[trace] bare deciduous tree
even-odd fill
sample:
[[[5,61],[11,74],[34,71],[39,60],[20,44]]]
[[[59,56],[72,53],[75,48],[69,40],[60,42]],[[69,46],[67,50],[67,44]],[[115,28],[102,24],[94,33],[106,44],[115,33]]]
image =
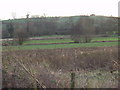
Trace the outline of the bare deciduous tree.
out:
[[[17,41],[19,45],[22,45],[24,41],[26,41],[28,37],[27,34],[27,32],[25,31],[20,30],[22,29],[17,29],[14,34],[15,34],[15,40]]]
[[[84,16],[80,18],[76,24],[75,24],[73,29],[72,32],[71,36],[72,40],[73,40],[77,43],[83,42],[84,43],[90,42],[92,38],[92,36],[94,32],[94,22],[91,18],[90,20],[90,17],[86,16]]]
[[[22,45],[24,41],[26,41],[28,39],[29,33],[28,33],[26,28],[26,24],[16,23],[14,23],[14,30],[15,28],[14,33],[14,41],[15,41],[20,45]]]

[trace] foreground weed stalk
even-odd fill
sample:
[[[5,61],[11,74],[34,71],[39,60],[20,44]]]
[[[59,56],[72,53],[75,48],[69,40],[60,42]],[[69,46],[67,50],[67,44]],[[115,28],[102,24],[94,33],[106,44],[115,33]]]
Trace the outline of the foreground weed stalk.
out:
[[[40,88],[46,88],[46,85],[45,87],[42,83],[38,82],[40,81],[33,76],[35,75],[32,75],[29,71],[25,66],[25,65],[21,63],[22,61],[23,60],[19,60],[21,61],[20,63],[17,59],[19,65],[30,75],[31,75],[31,76],[37,83],[38,84],[42,87]]]

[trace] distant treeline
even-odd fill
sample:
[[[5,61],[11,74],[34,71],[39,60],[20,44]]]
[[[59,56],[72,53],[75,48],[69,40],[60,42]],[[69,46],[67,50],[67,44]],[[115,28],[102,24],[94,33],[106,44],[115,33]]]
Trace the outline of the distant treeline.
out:
[[[71,34],[74,27],[79,22],[80,18],[87,17],[91,18],[93,20],[95,31],[94,29],[94,34],[97,35],[103,34],[106,35],[117,34],[118,32],[118,19],[115,17],[96,16],[71,16],[69,17],[47,17],[33,18],[15,19],[3,20],[2,23],[2,38],[10,38],[14,37],[14,33],[18,28],[22,31],[26,30],[27,28],[29,32],[30,37],[31,36],[32,37],[36,36],[49,35],[69,35]],[[88,26],[86,25],[85,25],[86,27]]]

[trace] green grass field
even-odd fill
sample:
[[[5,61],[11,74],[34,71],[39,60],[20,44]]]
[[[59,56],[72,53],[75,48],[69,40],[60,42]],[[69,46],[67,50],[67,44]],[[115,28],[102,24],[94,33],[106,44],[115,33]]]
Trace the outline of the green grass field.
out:
[[[43,43],[41,44],[46,43],[44,44],[51,43],[62,43],[75,42],[73,40],[64,38],[65,39],[55,39],[41,40],[29,40],[24,42],[24,46],[26,44],[40,44]],[[91,42],[102,41],[117,41],[118,39],[118,37],[96,37],[94,38],[93,38]],[[63,36],[65,35],[52,35],[50,36],[42,36],[40,37],[44,38],[48,37],[47,38],[51,37],[55,37],[59,36],[57,37]],[[3,41],[3,43],[5,42],[7,41]],[[6,42],[10,42],[12,41],[8,41]]]
[[[60,43],[71,42],[75,42],[70,39],[51,39],[49,40],[31,40],[24,42],[24,46],[26,44],[33,44],[46,43]]]
[[[73,40],[69,39],[51,39],[49,40],[31,40],[24,42],[24,46],[26,44],[35,44],[48,43],[61,43],[74,42]],[[97,38],[93,38],[92,42],[99,41],[117,41],[119,39],[116,37],[95,37]],[[47,36],[46,35],[46,37],[47,37]]]
[[[73,40],[69,39],[55,39],[41,40],[33,40],[25,41],[23,45],[21,46],[10,46],[8,47],[16,50],[27,50],[42,49],[47,49],[62,48],[68,48],[83,47],[94,47],[109,46],[117,46],[118,44],[118,40],[117,42],[118,38],[116,37],[97,37],[92,39],[91,43],[69,43],[67,42],[75,42]],[[116,41],[114,42],[95,42],[97,41]],[[63,43],[65,44],[51,44],[53,43]],[[33,45],[35,44],[47,44],[45,45]],[[3,46],[3,50],[9,46],[5,47],[7,46]],[[34,44],[32,45],[27,45],[29,44]],[[49,37],[47,36],[46,36],[44,37]],[[68,43],[68,44],[66,44],[64,43]]]
[[[56,44],[42,45],[29,45],[15,46],[9,46],[10,49],[17,50],[29,50],[42,49],[48,49],[61,48],[69,48],[82,47],[95,47],[108,46],[118,46],[118,42],[98,42],[94,43],[81,43],[77,44],[79,43],[69,44]],[[7,47],[3,47],[3,49],[7,49]]]
[[[96,37],[95,39],[94,37],[92,41],[111,41],[118,40],[118,37]]]

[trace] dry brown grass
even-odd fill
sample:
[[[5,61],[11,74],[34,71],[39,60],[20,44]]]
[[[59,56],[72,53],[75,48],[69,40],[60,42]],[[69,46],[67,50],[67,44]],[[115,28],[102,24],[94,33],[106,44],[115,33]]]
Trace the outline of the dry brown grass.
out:
[[[76,74],[76,82],[75,87],[84,88],[92,88],[90,87],[96,88],[105,87],[109,88],[113,87],[117,87],[118,81],[117,83],[118,75],[117,77],[118,71],[117,73],[118,65],[118,48],[116,47],[86,47],[84,48],[73,48],[55,49],[35,50],[7,51],[3,52],[3,71],[3,87],[18,87],[16,88],[24,87],[28,88],[26,87],[32,88],[39,87],[43,85],[49,88],[51,87],[54,88],[65,88],[63,87],[69,88],[70,86],[70,71],[73,70]],[[111,73],[114,69],[115,73]]]

